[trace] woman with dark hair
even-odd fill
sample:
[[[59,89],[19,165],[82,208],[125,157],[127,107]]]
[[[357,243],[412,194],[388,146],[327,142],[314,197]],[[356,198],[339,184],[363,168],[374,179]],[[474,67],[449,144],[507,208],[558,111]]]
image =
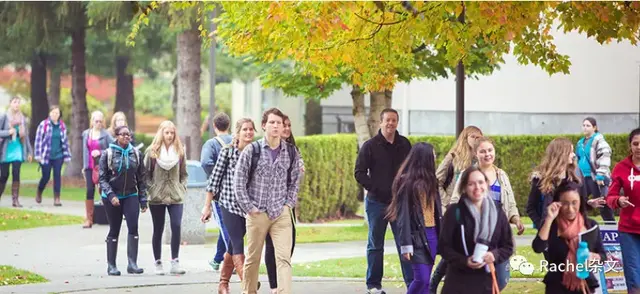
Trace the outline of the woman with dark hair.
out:
[[[459,192],[461,196],[459,202],[449,206],[443,218],[441,230],[438,241],[438,251],[448,264],[446,274],[447,280],[455,282],[446,282],[441,293],[445,294],[456,293],[475,294],[494,293],[499,290],[495,275],[495,264],[500,264],[508,260],[514,251],[513,236],[507,217],[503,210],[498,208],[488,193],[489,188],[487,176],[477,167],[470,167],[465,170],[460,178]],[[458,284],[454,281],[466,281]]]
[[[576,254],[579,244],[580,234],[595,227],[595,240],[587,244],[590,252],[589,265],[606,259],[605,253],[598,226],[596,221],[587,217],[586,212],[586,206],[579,193],[580,185],[573,182],[566,182],[556,189],[553,201],[548,207],[544,222],[532,244],[534,252],[543,253],[548,263],[547,272],[543,281],[546,285],[544,293],[553,294],[570,294],[595,293],[595,289],[599,287],[598,279],[590,272],[585,284],[574,271],[577,267]]]
[[[27,126],[26,117],[20,109],[21,101],[20,97],[13,97],[10,101],[9,107],[6,113],[6,117],[4,125],[0,127],[0,138],[4,138],[0,142],[0,198],[3,193],[9,177],[9,170],[11,166],[12,183],[11,187],[12,199],[12,207],[22,207],[19,201],[20,175],[21,164],[26,161],[32,162],[32,147],[29,138],[29,132]]]
[[[618,224],[619,240],[622,252],[624,275],[628,293],[636,294],[640,293],[640,212],[636,206],[640,205],[640,190],[639,185],[634,182],[640,182],[640,127],[630,132],[628,139],[631,154],[616,164],[612,173],[612,180],[606,200],[608,205],[614,209],[620,208],[620,218]]]
[[[395,221],[398,227],[400,247],[402,256],[412,263],[414,278],[408,289],[407,294],[417,294],[426,293],[429,287],[431,273],[435,260],[441,217],[441,211],[440,198],[438,194],[438,183],[435,172],[435,152],[433,146],[427,143],[417,143],[412,148],[397,174],[392,185],[392,200],[387,209],[387,219],[391,222]]]
[[[277,274],[275,256],[275,251],[270,234],[267,234],[265,242],[265,262],[270,285],[271,293],[277,293]],[[296,145],[294,137],[291,131],[291,119],[285,114],[283,121],[283,127],[282,137],[287,143],[291,144],[299,150]],[[295,217],[295,208],[292,208],[293,239],[291,255],[293,255],[296,237],[296,231],[295,226],[296,222]],[[305,170],[304,167],[304,163],[301,156],[300,159],[301,178]]]
[[[588,117],[583,120],[582,129],[585,137],[581,138],[576,145],[576,153],[578,164],[584,178],[584,184],[587,196],[594,197],[586,203],[595,208],[599,208],[603,220],[609,222],[615,222],[614,214],[612,209],[606,205],[604,198],[607,194],[607,189],[610,182],[610,170],[612,150],[602,134],[599,131],[596,120],[592,117]]]
[[[108,149],[100,157],[100,185],[102,192],[102,199],[109,224],[109,232],[106,239],[107,247],[108,275],[121,275],[116,265],[116,258],[118,246],[118,240],[122,222],[124,216],[126,220],[128,231],[127,249],[128,263],[127,272],[133,274],[142,274],[144,269],[137,267],[137,262],[139,239],[138,230],[139,212],[144,213],[148,209],[145,172],[143,161],[143,156],[140,151],[133,147],[130,143],[130,132],[127,126],[120,126],[115,128],[116,144],[110,144]]]
[[[41,204],[42,198],[42,194],[50,179],[52,168],[54,176],[53,180],[54,184],[53,190],[54,194],[54,206],[61,206],[60,200],[61,184],[61,172],[63,163],[71,160],[66,126],[62,119],[62,114],[59,106],[51,106],[50,109],[49,117],[41,122],[38,126],[35,138],[35,159],[40,164],[42,175],[38,187],[36,197],[36,202]]]

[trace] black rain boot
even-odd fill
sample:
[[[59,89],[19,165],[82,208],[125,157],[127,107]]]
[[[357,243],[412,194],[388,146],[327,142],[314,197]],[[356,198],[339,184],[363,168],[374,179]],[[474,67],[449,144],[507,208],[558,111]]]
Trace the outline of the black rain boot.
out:
[[[139,237],[132,235],[128,235],[127,250],[128,259],[128,263],[127,272],[131,274],[141,274],[145,271],[141,268],[138,268],[137,263],[138,249],[139,241]]]
[[[118,246],[118,239],[108,237],[105,241],[107,244],[107,253],[108,269],[107,271],[109,276],[120,276],[121,272],[117,269],[116,263],[116,259]]]
[[[0,183],[0,199],[5,189],[6,185],[6,183]]]

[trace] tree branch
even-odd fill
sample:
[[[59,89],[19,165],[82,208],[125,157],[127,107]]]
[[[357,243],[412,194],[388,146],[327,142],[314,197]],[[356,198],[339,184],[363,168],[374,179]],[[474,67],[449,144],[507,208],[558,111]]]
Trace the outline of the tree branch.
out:
[[[376,22],[368,19],[364,17],[359,15],[359,14],[354,12],[355,15],[359,18],[367,22],[378,25],[382,26],[385,25],[394,25],[405,21],[407,19],[402,19],[397,21],[391,22]]]

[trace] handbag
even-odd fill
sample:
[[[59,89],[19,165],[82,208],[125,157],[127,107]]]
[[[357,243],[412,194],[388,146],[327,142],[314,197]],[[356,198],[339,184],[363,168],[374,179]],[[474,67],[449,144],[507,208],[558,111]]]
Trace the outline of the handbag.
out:
[[[92,181],[96,186],[99,182],[99,164],[97,159],[95,157],[94,159],[94,163],[92,171]]]

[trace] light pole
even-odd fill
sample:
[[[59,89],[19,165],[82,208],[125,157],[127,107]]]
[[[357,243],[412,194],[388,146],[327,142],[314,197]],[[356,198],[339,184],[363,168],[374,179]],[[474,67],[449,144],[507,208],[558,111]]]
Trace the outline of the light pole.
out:
[[[460,60],[457,66],[456,71],[456,137],[460,135],[460,134],[464,128],[464,117],[465,111],[464,107],[465,101],[465,95],[464,91],[465,89],[465,69],[462,60]],[[463,24],[465,23],[465,11],[464,2],[462,2],[463,8],[461,13],[458,18],[458,21]]]
[[[210,28],[212,35],[212,40],[209,55],[209,66],[210,88],[209,114],[207,123],[209,128],[209,135],[212,139],[215,135],[213,125],[213,119],[215,112],[215,96],[216,74],[216,50],[217,44],[215,35],[215,31],[217,28],[217,26],[213,19],[217,16],[218,7],[219,6],[215,5],[214,11],[210,13],[211,23]]]

